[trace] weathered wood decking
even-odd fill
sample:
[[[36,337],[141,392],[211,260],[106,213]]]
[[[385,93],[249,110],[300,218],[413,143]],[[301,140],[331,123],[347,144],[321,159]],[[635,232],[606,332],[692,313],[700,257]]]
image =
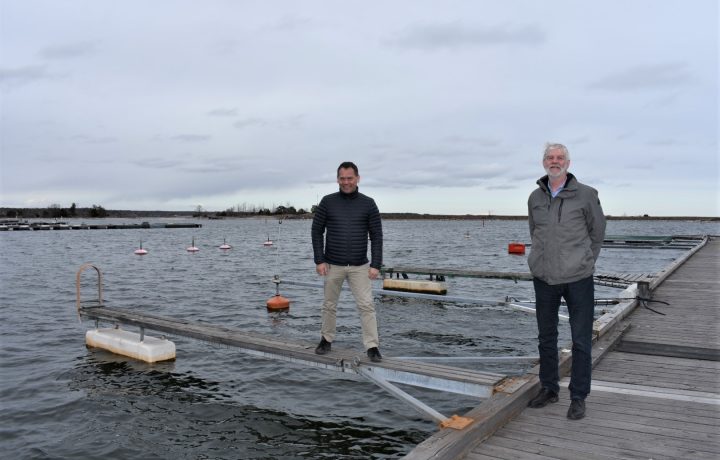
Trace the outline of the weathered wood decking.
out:
[[[662,282],[653,292],[653,298],[670,304],[650,302],[648,306],[664,315],[639,306],[594,345],[593,389],[587,400],[587,417],[578,421],[567,420],[566,416],[569,400],[566,378],[561,385],[560,402],[540,409],[527,409],[526,404],[540,386],[535,376],[521,390],[511,395],[496,395],[465,415],[477,418],[477,422],[461,432],[440,431],[407,455],[406,459],[458,459],[475,460],[498,459],[720,459],[720,266],[720,239],[711,239],[708,243]]]

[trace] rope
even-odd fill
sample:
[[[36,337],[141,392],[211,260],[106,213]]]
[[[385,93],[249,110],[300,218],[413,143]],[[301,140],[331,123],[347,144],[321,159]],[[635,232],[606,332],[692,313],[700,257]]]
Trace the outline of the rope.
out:
[[[666,305],[671,305],[667,302],[658,300],[654,300],[638,296],[635,298],[640,301],[642,306],[647,309],[657,314],[661,315],[666,316],[666,313],[663,313],[652,308],[647,305],[648,302],[652,302],[665,304]]]

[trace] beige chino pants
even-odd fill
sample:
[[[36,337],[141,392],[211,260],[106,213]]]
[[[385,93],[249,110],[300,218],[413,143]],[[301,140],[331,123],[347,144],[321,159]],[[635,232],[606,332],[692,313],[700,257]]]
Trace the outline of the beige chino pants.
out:
[[[362,339],[366,350],[370,348],[379,346],[379,341],[376,316],[372,293],[371,281],[368,276],[369,264],[358,266],[341,266],[328,264],[328,271],[324,281],[324,300],[322,308],[322,323],[321,334],[328,342],[333,342],[336,334],[336,318],[337,304],[343,283],[347,278],[348,284],[355,299],[360,316],[362,328]]]

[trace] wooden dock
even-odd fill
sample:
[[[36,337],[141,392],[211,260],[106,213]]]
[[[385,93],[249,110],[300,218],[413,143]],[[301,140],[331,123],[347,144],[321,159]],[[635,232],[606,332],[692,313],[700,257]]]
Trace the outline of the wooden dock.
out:
[[[404,458],[409,459],[459,459],[476,460],[499,459],[720,459],[720,282],[720,240],[714,237],[687,260],[651,283],[652,300],[669,303],[649,302],[646,307],[638,301],[631,311],[596,323],[598,338],[593,348],[594,365],[592,391],[587,400],[587,417],[578,421],[568,420],[565,415],[570,402],[566,377],[561,384],[560,402],[540,409],[527,408],[526,403],[536,394],[540,385],[536,375],[529,376],[523,388],[511,394],[496,394],[465,415],[477,421],[461,431],[441,430],[419,445]],[[569,355],[562,354],[561,367],[566,375],[569,363]]]

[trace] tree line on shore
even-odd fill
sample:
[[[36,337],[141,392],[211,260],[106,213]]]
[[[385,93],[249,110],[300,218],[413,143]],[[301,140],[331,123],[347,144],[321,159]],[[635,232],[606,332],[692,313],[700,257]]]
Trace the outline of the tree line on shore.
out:
[[[0,217],[11,219],[26,219],[35,218],[54,219],[77,218],[138,218],[161,217],[190,217],[211,218],[269,216],[276,216],[280,218],[301,219],[312,217],[316,209],[314,204],[309,211],[302,208],[298,209],[289,204],[277,206],[274,205],[270,208],[245,204],[234,206],[219,212],[208,211],[199,205],[193,210],[188,211],[134,210],[109,210],[99,205],[93,205],[89,207],[79,207],[74,203],[66,208],[55,203],[45,208],[28,208],[0,207]],[[411,213],[381,213],[383,219],[419,220],[424,219],[457,220],[527,220],[527,215],[475,215],[471,214],[455,215]],[[605,216],[611,220],[687,220],[720,221],[720,217],[686,216],[650,216],[646,214],[635,216]]]
[[[237,217],[278,215],[291,216],[309,215],[315,211],[315,205],[309,212],[302,208],[296,209],[293,205],[268,207],[240,205],[231,207],[223,211],[217,212],[206,211],[202,206],[198,206],[192,211],[162,211],[158,210],[148,211],[126,210],[109,210],[99,205],[93,205],[89,207],[78,207],[74,202],[68,207],[64,207],[58,204],[53,204],[44,208],[28,208],[0,207],[0,216],[17,219],[38,218],[58,219],[69,218],[145,217],[177,216],[200,217]]]
[[[76,203],[72,203],[70,207],[65,208],[58,204],[53,204],[45,208],[0,208],[0,215],[9,218],[50,218],[54,219],[80,217],[94,218],[111,217],[110,212],[103,207],[98,205],[93,205],[88,208],[77,207]]]

